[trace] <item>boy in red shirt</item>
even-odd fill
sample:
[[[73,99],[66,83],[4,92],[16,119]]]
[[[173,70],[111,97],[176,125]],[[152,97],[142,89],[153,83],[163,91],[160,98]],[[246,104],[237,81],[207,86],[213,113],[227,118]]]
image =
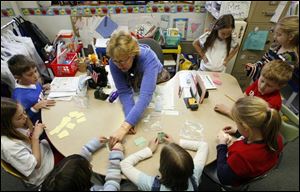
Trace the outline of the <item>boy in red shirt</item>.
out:
[[[259,79],[254,82],[248,87],[246,88],[245,93],[244,91],[245,96],[254,96],[259,97],[263,99],[268,103],[270,107],[280,111],[282,103],[282,101],[280,93],[280,89],[287,85],[288,81],[291,79],[293,72],[293,67],[287,63],[283,61],[279,60],[273,60],[266,64],[265,65],[262,70]],[[222,104],[217,104],[213,110],[231,117],[230,108]]]

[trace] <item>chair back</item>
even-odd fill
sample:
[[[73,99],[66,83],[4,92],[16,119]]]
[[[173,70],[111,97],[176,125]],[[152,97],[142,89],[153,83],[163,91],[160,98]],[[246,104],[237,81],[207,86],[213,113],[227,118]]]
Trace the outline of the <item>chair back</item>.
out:
[[[220,186],[223,190],[228,191],[247,191],[250,185],[266,177],[272,170],[277,168],[279,163],[280,163],[281,155],[283,154],[280,154],[279,159],[276,165],[271,169],[265,173],[254,178],[238,186],[225,185],[220,182],[217,175],[217,160],[214,161],[208,165],[205,166],[203,172],[207,177],[208,177],[214,182]]]
[[[145,44],[149,46],[156,54],[158,58],[162,64],[163,66],[164,64],[164,59],[162,49],[158,42],[155,40],[151,38],[145,38],[141,39],[138,39],[138,42],[141,44]]]
[[[284,116],[288,118],[288,119],[287,123],[284,118],[281,119],[283,119],[281,127],[280,132],[284,138],[284,142],[285,144],[289,142],[294,140],[299,137],[299,116],[298,116],[291,111],[286,105],[282,105],[281,111],[280,112],[283,118]]]
[[[13,167],[8,163],[3,160],[1,160],[1,166],[4,170],[5,171],[13,176],[14,176],[20,179],[24,180],[28,180],[27,177],[26,177]]]

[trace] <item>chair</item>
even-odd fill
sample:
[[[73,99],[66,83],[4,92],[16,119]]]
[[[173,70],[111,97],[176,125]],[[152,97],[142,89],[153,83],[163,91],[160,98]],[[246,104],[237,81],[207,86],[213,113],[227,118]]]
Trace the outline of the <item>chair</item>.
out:
[[[28,178],[26,177],[12,166],[8,163],[1,159],[1,167],[2,167],[4,171],[13,176],[17,178],[18,179],[20,179],[26,188],[32,191],[36,191],[37,190],[39,186],[36,186],[32,184],[27,183],[26,181],[28,181]]]
[[[13,176],[17,177],[18,178],[23,180],[27,180],[27,178],[17,170],[8,163],[3,160],[1,160],[1,166],[4,170],[5,171]]]
[[[290,107],[297,96],[299,92],[299,70],[297,67],[294,71],[292,78],[288,83],[289,86],[291,87],[292,91],[291,95],[289,97],[285,103],[286,106],[289,107]]]
[[[288,142],[294,141],[297,138],[299,137],[299,116],[295,115],[286,105],[282,105],[281,111],[280,112],[282,116],[282,120],[283,119],[280,131],[282,135],[284,138],[284,142],[285,146]],[[286,121],[285,119],[287,118],[288,120]]]
[[[141,39],[138,39],[138,42],[141,44],[145,44],[149,46],[156,54],[161,63],[164,65],[164,59],[162,49],[161,47],[157,41],[151,38],[145,38]]]
[[[277,168],[277,165],[279,162],[270,170],[263,174],[254,178],[247,182],[240,185],[241,186],[237,186],[223,185],[219,180],[217,174],[217,162],[216,160],[214,161],[208,165],[205,166],[203,172],[203,173],[222,188],[222,190],[229,191],[246,191],[248,190],[250,185],[266,177],[273,169]],[[280,155],[279,159],[281,158],[282,154],[281,152]]]

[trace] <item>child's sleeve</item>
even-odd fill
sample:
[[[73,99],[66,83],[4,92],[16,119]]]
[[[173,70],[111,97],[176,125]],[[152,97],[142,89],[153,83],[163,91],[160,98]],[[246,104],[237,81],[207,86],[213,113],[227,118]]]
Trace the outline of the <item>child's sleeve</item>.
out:
[[[138,162],[148,158],[152,156],[152,153],[151,148],[147,147],[135,153],[128,156],[128,157],[121,161],[121,169],[124,175],[132,182],[137,186],[139,190],[148,191],[150,191],[153,182],[155,177],[146,175],[146,174],[134,167],[134,165],[138,163]]]
[[[238,181],[239,179],[239,178],[233,171],[227,162],[227,145],[225,144],[220,144],[218,145],[217,146],[217,175],[220,182],[225,185],[231,185]]]
[[[23,142],[14,142],[12,141],[5,143],[6,145],[5,149],[2,144],[2,137],[1,140],[1,159],[2,159],[8,163],[26,177],[30,176],[35,170],[36,164],[37,166],[37,161],[36,159],[32,153],[32,151],[25,147],[24,146]]]
[[[118,150],[112,150],[109,155],[109,165],[105,179],[104,190],[105,191],[116,191],[120,190],[121,175],[121,171],[120,164],[121,160],[123,160],[124,156],[123,152]]]
[[[197,152],[193,159],[194,165],[194,174],[193,174],[196,179],[197,185],[199,185],[201,176],[207,159],[208,151],[208,145],[206,142],[200,141],[193,141],[181,139],[180,142],[180,146],[181,146],[185,149],[193,150],[197,150]]]
[[[93,153],[99,149],[103,144],[101,143],[99,139],[95,138],[92,139],[86,144],[82,147],[81,152],[80,154],[84,157],[89,161],[91,161],[91,157]]]
[[[237,35],[234,31],[234,33],[232,33],[231,48],[236,48],[238,45],[238,40]]]
[[[205,43],[207,38],[210,33],[208,32],[207,32],[203,34],[199,37],[199,42],[202,47],[204,46],[204,42]]]

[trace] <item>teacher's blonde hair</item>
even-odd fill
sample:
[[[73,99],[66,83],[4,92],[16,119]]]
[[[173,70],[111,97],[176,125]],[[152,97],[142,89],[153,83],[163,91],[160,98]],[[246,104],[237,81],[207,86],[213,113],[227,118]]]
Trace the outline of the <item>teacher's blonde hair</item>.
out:
[[[134,56],[139,55],[140,51],[140,49],[137,40],[134,38],[128,33],[124,31],[120,30],[113,33],[108,43],[107,48],[107,55],[112,58],[114,59],[118,59],[125,56]]]

